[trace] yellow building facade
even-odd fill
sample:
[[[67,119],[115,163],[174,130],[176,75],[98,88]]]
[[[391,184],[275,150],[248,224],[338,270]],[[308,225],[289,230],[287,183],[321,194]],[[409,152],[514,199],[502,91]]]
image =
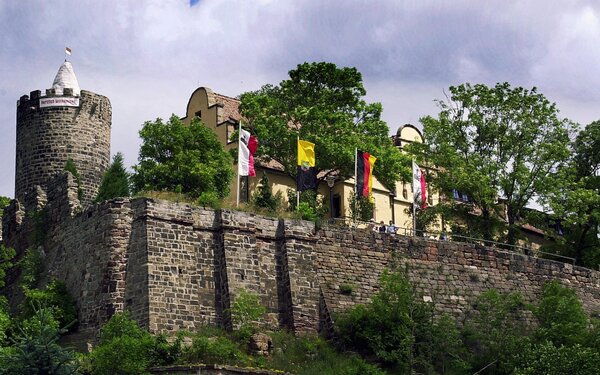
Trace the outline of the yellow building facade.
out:
[[[238,139],[231,136],[237,129],[241,117],[239,111],[239,100],[219,94],[206,87],[199,87],[192,94],[188,102],[185,117],[181,118],[184,123],[189,125],[194,118],[198,118],[215,133],[226,150],[238,147]],[[374,212],[373,219],[378,223],[382,222],[386,224],[392,223],[399,228],[401,233],[412,228],[412,218],[409,214],[413,200],[412,187],[410,183],[396,182],[395,191],[391,191],[384,186],[374,177],[373,182],[372,194],[374,201]],[[257,189],[262,174],[266,173],[274,194],[279,192],[285,198],[289,189],[296,190],[296,181],[283,172],[276,162],[256,164],[257,177],[241,178],[240,195],[242,203],[247,201]],[[320,184],[318,192],[331,202],[330,216],[337,219],[350,220],[349,202],[354,193],[354,178],[343,180],[337,179],[331,189],[325,182]],[[401,149],[406,145],[412,142],[422,142],[422,134],[417,128],[411,125],[404,125],[398,131],[396,135],[392,137],[394,144]],[[237,190],[237,167],[233,169],[236,175],[232,182],[229,201],[235,202]],[[437,203],[439,198],[437,193],[428,199],[430,205]]]

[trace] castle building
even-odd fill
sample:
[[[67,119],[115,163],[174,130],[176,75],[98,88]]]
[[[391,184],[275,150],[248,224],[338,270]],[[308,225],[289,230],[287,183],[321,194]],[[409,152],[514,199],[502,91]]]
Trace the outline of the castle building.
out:
[[[239,125],[241,117],[239,110],[240,100],[213,92],[209,87],[199,87],[192,94],[188,102],[185,116],[181,119],[184,123],[189,125],[193,118],[198,118],[215,133],[226,150],[238,147],[238,140],[231,137]],[[393,190],[388,189],[374,177],[372,193],[375,206],[373,219],[378,223],[382,221],[386,224],[392,222],[404,231],[412,229],[412,219],[409,213],[413,200],[412,186],[408,183],[398,182]],[[271,161],[267,163],[258,161],[256,177],[241,177],[240,190],[241,202],[248,201],[258,187],[260,178],[264,172],[267,176],[274,194],[281,193],[282,197],[287,197],[287,190],[295,190],[296,186],[295,180],[288,176],[277,162]],[[354,178],[336,180],[330,190],[326,183],[322,183],[318,190],[321,195],[327,198],[331,205],[330,210],[330,217],[338,219],[349,219],[351,215],[349,207],[350,198],[354,195]],[[411,142],[422,142],[422,133],[415,127],[408,124],[401,127],[393,138],[394,144],[401,149]],[[229,200],[235,203],[237,188],[237,175],[232,181]],[[430,195],[429,205],[439,202],[439,195],[435,193]],[[238,168],[234,168],[236,175]]]
[[[68,159],[72,160],[79,174],[79,187],[81,191],[81,202],[84,207],[92,202],[100,185],[103,175],[110,163],[110,135],[112,112],[110,100],[106,97],[80,88],[71,63],[65,60],[58,71],[51,88],[46,90],[43,96],[40,90],[31,91],[29,96],[24,95],[17,102],[15,198],[23,203],[26,195],[38,186],[44,192],[46,185],[53,175],[64,170]]]

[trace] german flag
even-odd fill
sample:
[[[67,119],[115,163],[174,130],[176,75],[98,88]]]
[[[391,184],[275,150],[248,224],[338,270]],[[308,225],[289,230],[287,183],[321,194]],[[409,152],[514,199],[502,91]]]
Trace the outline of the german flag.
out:
[[[371,193],[372,189],[372,174],[374,165],[377,158],[369,154],[369,153],[357,150],[356,159],[357,166],[356,187],[356,191],[357,197],[363,196],[364,197],[369,197]]]
[[[316,188],[317,185],[316,180],[315,159],[314,144],[310,142],[298,139],[297,143],[298,149],[297,176],[297,190],[302,191]]]

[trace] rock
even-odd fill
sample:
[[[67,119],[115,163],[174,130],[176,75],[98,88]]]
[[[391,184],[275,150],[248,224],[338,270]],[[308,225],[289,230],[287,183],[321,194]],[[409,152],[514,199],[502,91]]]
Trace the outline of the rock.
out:
[[[265,334],[261,333],[256,333],[251,336],[249,344],[250,351],[258,355],[263,356],[269,356],[273,348],[273,345],[271,337]]]

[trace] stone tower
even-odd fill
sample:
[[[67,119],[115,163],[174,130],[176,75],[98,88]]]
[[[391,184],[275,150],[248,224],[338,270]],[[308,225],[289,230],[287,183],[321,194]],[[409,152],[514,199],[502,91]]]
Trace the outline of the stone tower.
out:
[[[82,206],[87,206],[96,195],[104,173],[110,162],[110,133],[112,113],[111,105],[108,98],[89,91],[81,90],[71,64],[65,60],[55,78],[51,89],[47,89],[44,96],[40,90],[32,91],[29,96],[25,95],[20,98],[17,104],[15,197],[23,203],[25,195],[38,185],[45,191],[47,182],[57,172],[63,172],[68,159],[73,160],[79,174],[82,193]]]

